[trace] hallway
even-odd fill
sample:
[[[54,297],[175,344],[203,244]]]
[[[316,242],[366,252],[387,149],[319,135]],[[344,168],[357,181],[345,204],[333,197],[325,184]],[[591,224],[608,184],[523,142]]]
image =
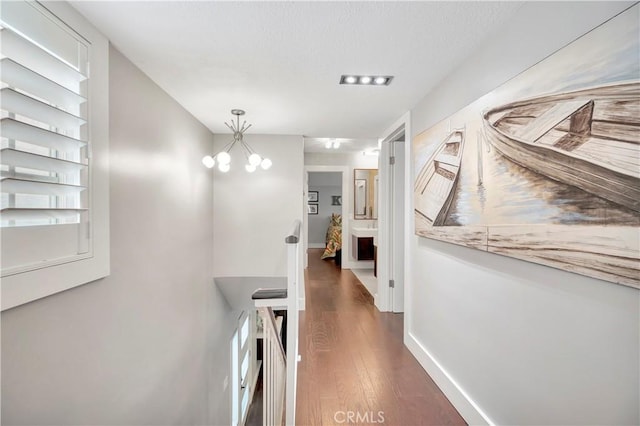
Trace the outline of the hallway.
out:
[[[403,327],[403,314],[380,313],[373,304],[373,299],[351,271],[338,269],[332,260],[320,261],[321,249],[309,249],[309,266],[306,272],[306,310],[300,313],[300,352],[302,359],[298,366],[298,379],[296,425],[366,424],[409,425],[426,425],[465,424],[463,419],[402,343]]]

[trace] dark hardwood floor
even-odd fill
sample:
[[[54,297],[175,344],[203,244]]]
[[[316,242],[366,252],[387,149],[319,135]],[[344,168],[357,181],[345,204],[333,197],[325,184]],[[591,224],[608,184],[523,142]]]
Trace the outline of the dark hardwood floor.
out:
[[[251,403],[248,410],[247,417],[245,422],[245,426],[262,426],[263,412],[263,388],[262,371],[262,367],[261,367]]]
[[[340,270],[333,262],[320,260],[321,249],[309,249],[309,267],[306,273],[306,310],[300,315],[300,352],[302,359],[298,366],[298,379],[296,425],[378,424],[410,426],[415,425],[457,425],[466,424],[463,419],[403,344],[403,314],[381,313],[375,307],[371,296],[350,270]]]

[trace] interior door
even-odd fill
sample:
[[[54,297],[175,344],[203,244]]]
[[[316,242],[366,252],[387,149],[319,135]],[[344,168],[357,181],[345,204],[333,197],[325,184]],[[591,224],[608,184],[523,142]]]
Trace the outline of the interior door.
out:
[[[389,254],[389,276],[393,283],[390,293],[390,304],[392,312],[404,312],[404,306],[404,220],[405,216],[404,207],[404,164],[405,148],[404,137],[400,137],[390,142],[390,154],[394,159],[391,163],[389,178],[390,202],[389,241],[390,245]]]

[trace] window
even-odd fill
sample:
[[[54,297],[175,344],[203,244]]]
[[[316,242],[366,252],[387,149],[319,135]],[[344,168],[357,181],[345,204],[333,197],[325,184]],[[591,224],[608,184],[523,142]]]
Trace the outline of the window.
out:
[[[104,206],[105,191],[96,190],[96,182],[103,182],[105,177],[95,177],[94,156],[96,149],[106,156],[104,130],[94,133],[95,125],[104,124],[108,108],[94,108],[94,97],[106,99],[108,90],[98,84],[106,81],[107,69],[97,70],[92,60],[100,57],[95,47],[106,57],[106,40],[97,46],[38,3],[27,1],[3,2],[0,18],[1,56],[0,63],[1,89],[0,146],[1,204],[0,227],[2,234],[2,308],[5,309],[108,275],[108,258],[104,252],[104,233],[95,239],[96,220],[104,225],[109,212],[96,211],[97,207]],[[90,75],[90,65],[98,77],[95,85]],[[60,11],[77,19],[67,6]],[[45,282],[32,282],[37,276]],[[86,259],[90,265],[77,264]],[[57,273],[52,267],[62,267]],[[96,241],[100,246],[96,252]]]

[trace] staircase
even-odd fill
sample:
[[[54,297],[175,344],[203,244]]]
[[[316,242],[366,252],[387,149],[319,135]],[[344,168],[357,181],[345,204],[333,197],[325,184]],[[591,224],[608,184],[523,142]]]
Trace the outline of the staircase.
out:
[[[252,299],[262,319],[264,329],[263,340],[263,426],[295,425],[297,368],[297,363],[299,359],[298,348],[298,295],[300,259],[299,254],[300,232],[300,221],[295,221],[292,232],[284,239],[287,246],[287,287],[275,289],[258,289],[252,295]],[[286,332],[286,345],[283,345],[279,325],[274,315],[274,309],[283,309],[287,311],[285,328]]]

